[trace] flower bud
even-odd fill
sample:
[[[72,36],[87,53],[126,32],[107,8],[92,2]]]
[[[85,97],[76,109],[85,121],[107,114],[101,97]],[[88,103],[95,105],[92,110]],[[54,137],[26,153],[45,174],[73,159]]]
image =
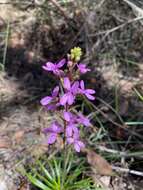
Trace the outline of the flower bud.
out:
[[[70,54],[71,60],[72,60],[76,62],[77,62],[81,59],[82,51],[80,47],[76,47],[72,49],[71,50],[71,56]]]

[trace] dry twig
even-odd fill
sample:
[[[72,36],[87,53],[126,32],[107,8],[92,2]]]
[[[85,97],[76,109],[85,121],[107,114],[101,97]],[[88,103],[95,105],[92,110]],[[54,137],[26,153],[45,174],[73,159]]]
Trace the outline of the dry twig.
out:
[[[123,168],[115,166],[112,166],[112,169],[117,171],[118,172],[128,173],[136,175],[141,176],[143,177],[143,172],[138,171],[134,170],[126,169],[128,168]]]

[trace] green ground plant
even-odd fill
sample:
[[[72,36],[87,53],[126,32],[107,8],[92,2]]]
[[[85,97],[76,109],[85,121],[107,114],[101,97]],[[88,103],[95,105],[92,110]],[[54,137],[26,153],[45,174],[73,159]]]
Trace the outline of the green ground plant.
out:
[[[103,190],[100,188],[95,186],[93,183],[92,179],[88,175],[88,173],[89,169],[84,160],[85,159],[79,158],[70,151],[70,152],[67,153],[66,158],[61,154],[55,156],[50,159],[45,158],[41,160],[36,161],[36,163],[31,167],[29,172],[25,172],[25,174],[29,180],[32,184],[40,189],[45,190]]]

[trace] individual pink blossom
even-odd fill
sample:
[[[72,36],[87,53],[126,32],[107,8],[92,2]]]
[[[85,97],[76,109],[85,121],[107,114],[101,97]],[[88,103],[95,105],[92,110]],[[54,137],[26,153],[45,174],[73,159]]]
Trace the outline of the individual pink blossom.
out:
[[[47,96],[41,99],[40,103],[44,106],[49,110],[53,110],[57,108],[59,105],[60,104],[56,101],[58,101],[59,87],[60,86],[56,86],[53,91],[51,96]]]
[[[89,71],[91,70],[85,66],[87,65],[81,63],[79,64],[77,64],[78,69],[80,72],[80,73],[84,74],[88,72]]]
[[[57,63],[47,62],[46,65],[42,66],[42,67],[44,70],[53,72],[55,75],[59,76],[63,75],[64,72],[61,70],[59,69],[63,67],[66,62],[66,61],[67,60],[63,59]]]
[[[68,137],[67,140],[68,144],[73,144],[74,145],[74,149],[78,152],[80,152],[81,149],[85,147],[85,144],[80,140],[79,139],[79,134],[76,134],[71,137]]]
[[[81,149],[85,147],[84,143],[80,140],[79,139],[79,130],[73,125],[69,125],[71,126],[67,126],[66,131],[67,143],[69,144],[73,144],[74,145],[74,149],[78,152],[80,152]]]
[[[82,141],[78,140],[75,139],[73,143],[74,145],[74,149],[78,152],[80,152],[81,149],[85,147],[85,145]]]
[[[85,89],[84,81],[82,80],[81,82],[80,80],[80,84],[79,93],[85,95],[89,100],[93,100],[96,98],[91,94],[95,94],[95,90],[91,89]]]
[[[71,83],[68,77],[67,77],[65,78],[64,79],[64,83],[63,85],[65,90],[65,94],[60,98],[60,104],[62,105],[69,104],[67,105],[72,105],[74,103],[75,97],[77,93],[79,85],[79,82],[77,81],[72,84]]]
[[[63,113],[63,117],[66,122],[67,122],[66,131],[66,137],[70,137],[74,135],[79,133],[77,126],[76,120],[76,116],[70,112],[64,111]]]
[[[67,122],[78,125],[82,124],[83,125],[87,127],[91,126],[90,120],[85,116],[81,113],[79,113],[76,115],[75,115],[72,113],[68,111],[69,112],[65,111],[63,113],[63,117]]]
[[[81,113],[78,114],[78,120],[77,118],[78,123],[83,125],[87,127],[91,126],[90,120]]]
[[[75,135],[78,135],[79,133],[79,131],[75,124],[70,123],[70,125],[69,123],[66,127],[66,136],[67,138],[71,137]]]
[[[56,139],[57,141],[58,133],[59,135],[62,131],[63,133],[63,129],[61,125],[57,122],[53,122],[50,127],[43,129],[43,133],[48,134],[48,142],[47,140],[48,144],[52,144],[55,143]]]
[[[69,111],[64,111],[63,114],[64,119],[68,122],[70,122],[74,123],[78,120],[77,119],[76,115],[75,115]]]

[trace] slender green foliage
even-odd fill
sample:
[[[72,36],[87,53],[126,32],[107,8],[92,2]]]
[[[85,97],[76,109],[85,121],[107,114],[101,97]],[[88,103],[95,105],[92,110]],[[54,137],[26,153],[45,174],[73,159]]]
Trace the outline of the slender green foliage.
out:
[[[139,98],[142,102],[143,100],[143,95],[141,95],[141,94],[135,87],[134,90],[136,94]]]
[[[84,162],[80,159],[76,157],[70,152],[67,153],[66,161],[65,159],[61,154],[60,157],[56,156],[50,160],[38,160],[35,165],[31,167],[30,172],[25,172],[25,174],[30,182],[35,186],[42,190],[96,190],[96,188],[93,184],[92,179],[86,175],[87,169]]]

